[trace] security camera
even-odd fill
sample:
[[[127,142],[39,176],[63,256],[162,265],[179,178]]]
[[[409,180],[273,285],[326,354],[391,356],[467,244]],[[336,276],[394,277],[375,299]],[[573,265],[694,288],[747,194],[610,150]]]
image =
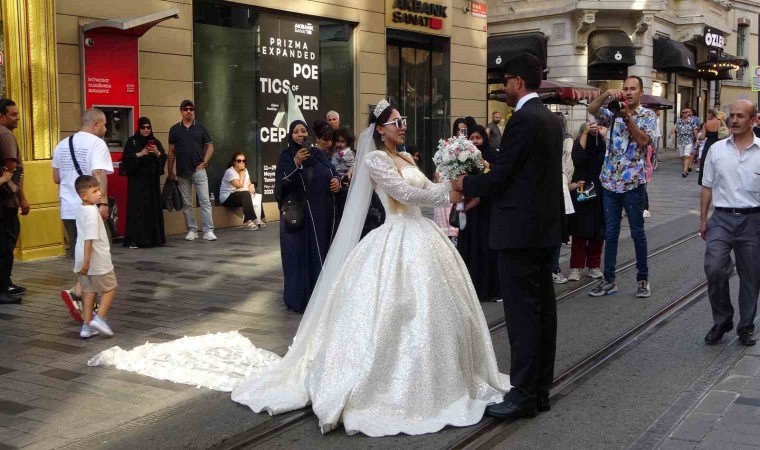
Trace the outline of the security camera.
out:
[[[95,44],[95,40],[92,38],[86,38],[84,42],[87,47],[93,47]]]
[[[468,13],[470,12],[470,5],[468,1],[463,8],[463,13],[467,14]]]

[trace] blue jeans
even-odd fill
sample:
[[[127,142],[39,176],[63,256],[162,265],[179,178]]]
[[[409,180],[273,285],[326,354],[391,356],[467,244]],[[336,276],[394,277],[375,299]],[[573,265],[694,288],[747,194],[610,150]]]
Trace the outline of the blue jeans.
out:
[[[614,282],[615,278],[616,262],[622,214],[622,210],[625,209],[635,249],[637,273],[637,281],[648,280],[647,245],[646,235],[644,229],[644,221],[643,214],[645,198],[645,185],[623,193],[617,193],[606,190],[603,195],[605,226],[604,271],[605,281]]]
[[[198,227],[193,209],[194,199],[192,195],[192,186],[195,186],[201,212],[204,233],[215,230],[212,217],[212,206],[210,202],[208,180],[206,170],[202,169],[195,172],[188,177],[182,176],[177,176],[178,184],[184,205],[182,210],[188,231],[198,232]]]
[[[561,272],[560,266],[559,264],[560,254],[562,246],[562,244],[558,244],[560,245],[557,245],[553,252],[552,259],[552,265],[551,270],[553,274],[556,274]]]

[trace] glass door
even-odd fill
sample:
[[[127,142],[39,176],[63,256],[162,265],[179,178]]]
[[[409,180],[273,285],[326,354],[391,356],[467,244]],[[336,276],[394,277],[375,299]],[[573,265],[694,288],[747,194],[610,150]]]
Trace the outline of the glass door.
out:
[[[420,161],[421,169],[429,176],[433,174],[432,157],[437,149],[438,140],[449,136],[450,116],[450,89],[448,41],[417,35],[410,39],[389,39],[387,50],[388,65],[387,90],[390,102],[398,107],[402,115],[407,117],[408,127],[406,133],[406,144],[407,150],[414,148],[421,151],[422,157]]]

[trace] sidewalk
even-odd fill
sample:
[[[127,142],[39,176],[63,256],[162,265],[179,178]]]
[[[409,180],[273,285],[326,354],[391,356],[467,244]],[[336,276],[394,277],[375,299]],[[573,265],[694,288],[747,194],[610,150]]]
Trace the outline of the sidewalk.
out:
[[[127,349],[147,342],[161,342],[189,335],[237,330],[261,347],[280,354],[285,352],[302,316],[287,312],[282,302],[282,280],[277,222],[257,232],[229,229],[217,231],[220,240],[186,242],[181,237],[170,237],[166,247],[154,249],[128,249],[115,244],[112,250],[119,286],[108,321],[117,335],[111,339],[99,336],[84,341],[77,336],[81,325],[72,320],[59,296],[59,291],[73,285],[72,261],[64,258],[15,263],[13,281],[29,289],[21,304],[0,306],[0,449],[22,447],[32,444],[29,448],[52,448],[77,442],[80,438],[203,395],[208,391],[100,367],[91,368],[86,365],[88,358],[116,344]]]

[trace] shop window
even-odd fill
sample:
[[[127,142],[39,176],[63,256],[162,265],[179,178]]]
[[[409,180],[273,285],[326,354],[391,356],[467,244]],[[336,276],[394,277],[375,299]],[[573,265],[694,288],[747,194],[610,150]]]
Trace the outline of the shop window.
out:
[[[274,14],[283,15],[279,12],[244,5],[202,0],[194,2],[194,89],[197,120],[207,127],[214,143],[214,153],[209,170],[209,184],[212,191],[218,192],[222,176],[234,151],[245,151],[250,175],[265,196],[265,202],[274,200],[267,189],[261,189],[271,177],[264,173],[264,167],[275,164],[280,150],[286,146],[285,138],[262,142],[262,129],[268,129],[264,134],[268,136],[278,133],[268,131],[276,129],[270,116],[272,105],[261,106],[266,99],[262,93],[260,50],[266,43],[261,41],[262,23]],[[296,20],[312,23],[319,27],[319,78],[318,111],[311,111],[310,121],[317,117],[324,120],[328,110],[339,111],[342,126],[353,130],[354,102],[352,44],[352,27],[346,23],[301,16],[285,15]]]

